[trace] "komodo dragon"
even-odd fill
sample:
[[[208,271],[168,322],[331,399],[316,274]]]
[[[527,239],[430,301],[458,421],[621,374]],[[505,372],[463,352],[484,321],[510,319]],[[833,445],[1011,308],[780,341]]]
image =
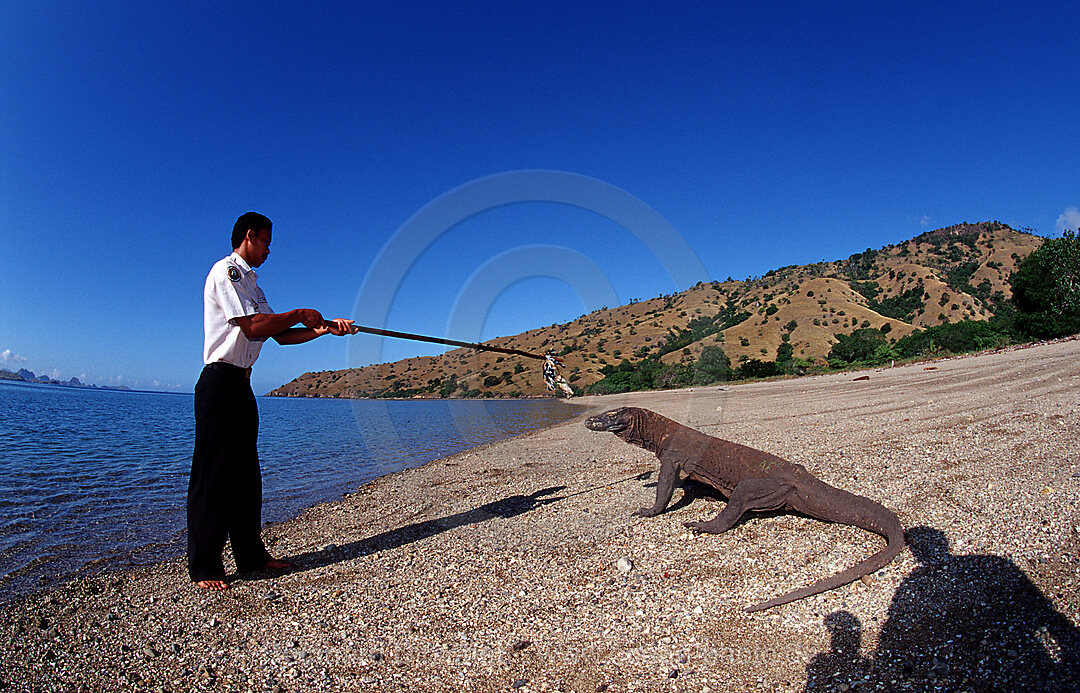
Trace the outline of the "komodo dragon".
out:
[[[661,462],[655,505],[635,511],[635,516],[652,517],[664,511],[671,499],[680,471],[688,477],[716,488],[728,498],[728,504],[714,519],[704,522],[686,522],[686,526],[699,532],[722,533],[734,526],[747,511],[791,510],[820,520],[848,524],[879,534],[887,540],[886,548],[842,572],[803,588],[747,608],[749,612],[767,609],[848,584],[887,565],[904,546],[904,530],[896,514],[876,502],[831,486],[817,479],[802,466],[762,451],[707,435],[651,411],[633,407],[623,407],[589,418],[584,425],[592,431],[610,431],[625,441],[655,453]]]

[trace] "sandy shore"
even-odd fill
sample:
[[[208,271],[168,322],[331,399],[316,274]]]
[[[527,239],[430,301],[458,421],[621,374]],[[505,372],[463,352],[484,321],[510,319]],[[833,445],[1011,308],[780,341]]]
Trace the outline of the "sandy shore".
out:
[[[265,531],[272,553],[297,561],[297,573],[236,579],[226,593],[205,593],[188,584],[181,560],[73,582],[58,590],[10,605],[0,614],[3,643],[0,689],[36,691],[160,690],[169,691],[771,691],[1076,689],[1080,635],[1080,340],[869,372],[671,392],[582,398],[579,420],[379,479],[335,503],[319,506]],[[653,499],[657,462],[650,454],[581,425],[587,415],[625,404],[646,407],[714,435],[764,449],[803,465],[829,483],[878,500],[899,513],[913,545],[879,573],[840,589],[752,615],[742,608],[831,574],[878,550],[883,541],[862,530],[789,515],[755,516],[723,535],[693,535],[681,523],[710,518],[723,507],[722,499],[696,498],[652,519],[630,517]]]

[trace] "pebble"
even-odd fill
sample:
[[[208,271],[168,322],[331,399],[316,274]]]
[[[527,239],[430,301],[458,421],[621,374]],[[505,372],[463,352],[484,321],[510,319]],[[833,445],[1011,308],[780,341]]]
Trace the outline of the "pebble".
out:
[[[624,573],[630,573],[634,568],[634,564],[630,559],[626,557],[622,557],[616,562],[616,566],[618,570]]]

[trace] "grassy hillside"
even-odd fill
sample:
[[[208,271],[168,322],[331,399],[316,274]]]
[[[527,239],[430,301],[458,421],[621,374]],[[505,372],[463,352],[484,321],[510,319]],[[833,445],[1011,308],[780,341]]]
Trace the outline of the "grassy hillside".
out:
[[[570,322],[491,340],[488,344],[541,353],[553,348],[566,363],[561,373],[576,387],[585,388],[603,378],[600,368],[659,354],[664,364],[696,361],[705,345],[720,346],[734,365],[749,359],[774,360],[781,343],[791,343],[793,357],[823,364],[839,333],[848,334],[862,327],[883,328],[892,342],[919,328],[966,320],[985,320],[993,316],[996,305],[1010,297],[1008,278],[1019,261],[1040,245],[1043,239],[996,222],[957,225],[924,233],[906,242],[876,250],[868,249],[842,260],[776,269],[757,279],[703,283],[679,293],[596,311]],[[269,393],[273,395],[343,397],[537,396],[546,394],[539,360],[456,348],[440,356],[414,358],[356,369],[307,373]]]

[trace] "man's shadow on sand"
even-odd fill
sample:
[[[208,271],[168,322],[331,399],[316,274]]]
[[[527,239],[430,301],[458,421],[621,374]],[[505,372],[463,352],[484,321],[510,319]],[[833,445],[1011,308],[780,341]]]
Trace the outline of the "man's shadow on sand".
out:
[[[380,551],[390,550],[411,543],[423,540],[455,528],[479,523],[495,518],[508,519],[565,499],[618,485],[626,481],[646,479],[653,472],[646,472],[603,485],[564,495],[555,495],[566,489],[565,485],[540,489],[528,495],[514,495],[456,514],[415,523],[340,545],[333,545],[323,550],[303,553],[287,558],[295,567],[292,573],[307,571],[350,560]],[[253,581],[273,577],[268,574],[256,574],[246,579]]]
[[[410,524],[338,546],[331,546],[321,551],[306,552],[289,558],[296,568],[293,572],[303,572],[346,561],[377,552],[393,549],[414,542],[423,540],[449,530],[468,525],[480,523],[495,518],[507,519],[562,500],[569,496],[554,496],[565,489],[564,485],[539,490],[529,495],[513,495],[460,513]]]
[[[808,666],[806,691],[835,690],[844,683],[854,690],[967,690],[974,691],[1039,690],[1080,690],[1080,630],[1056,608],[1012,561],[993,555],[951,555],[947,535],[936,529],[920,526],[907,531],[909,545],[920,566],[903,581],[894,596],[872,658],[860,657],[861,624],[852,614],[841,610],[826,617],[825,624],[832,634],[832,649],[815,657]]]

